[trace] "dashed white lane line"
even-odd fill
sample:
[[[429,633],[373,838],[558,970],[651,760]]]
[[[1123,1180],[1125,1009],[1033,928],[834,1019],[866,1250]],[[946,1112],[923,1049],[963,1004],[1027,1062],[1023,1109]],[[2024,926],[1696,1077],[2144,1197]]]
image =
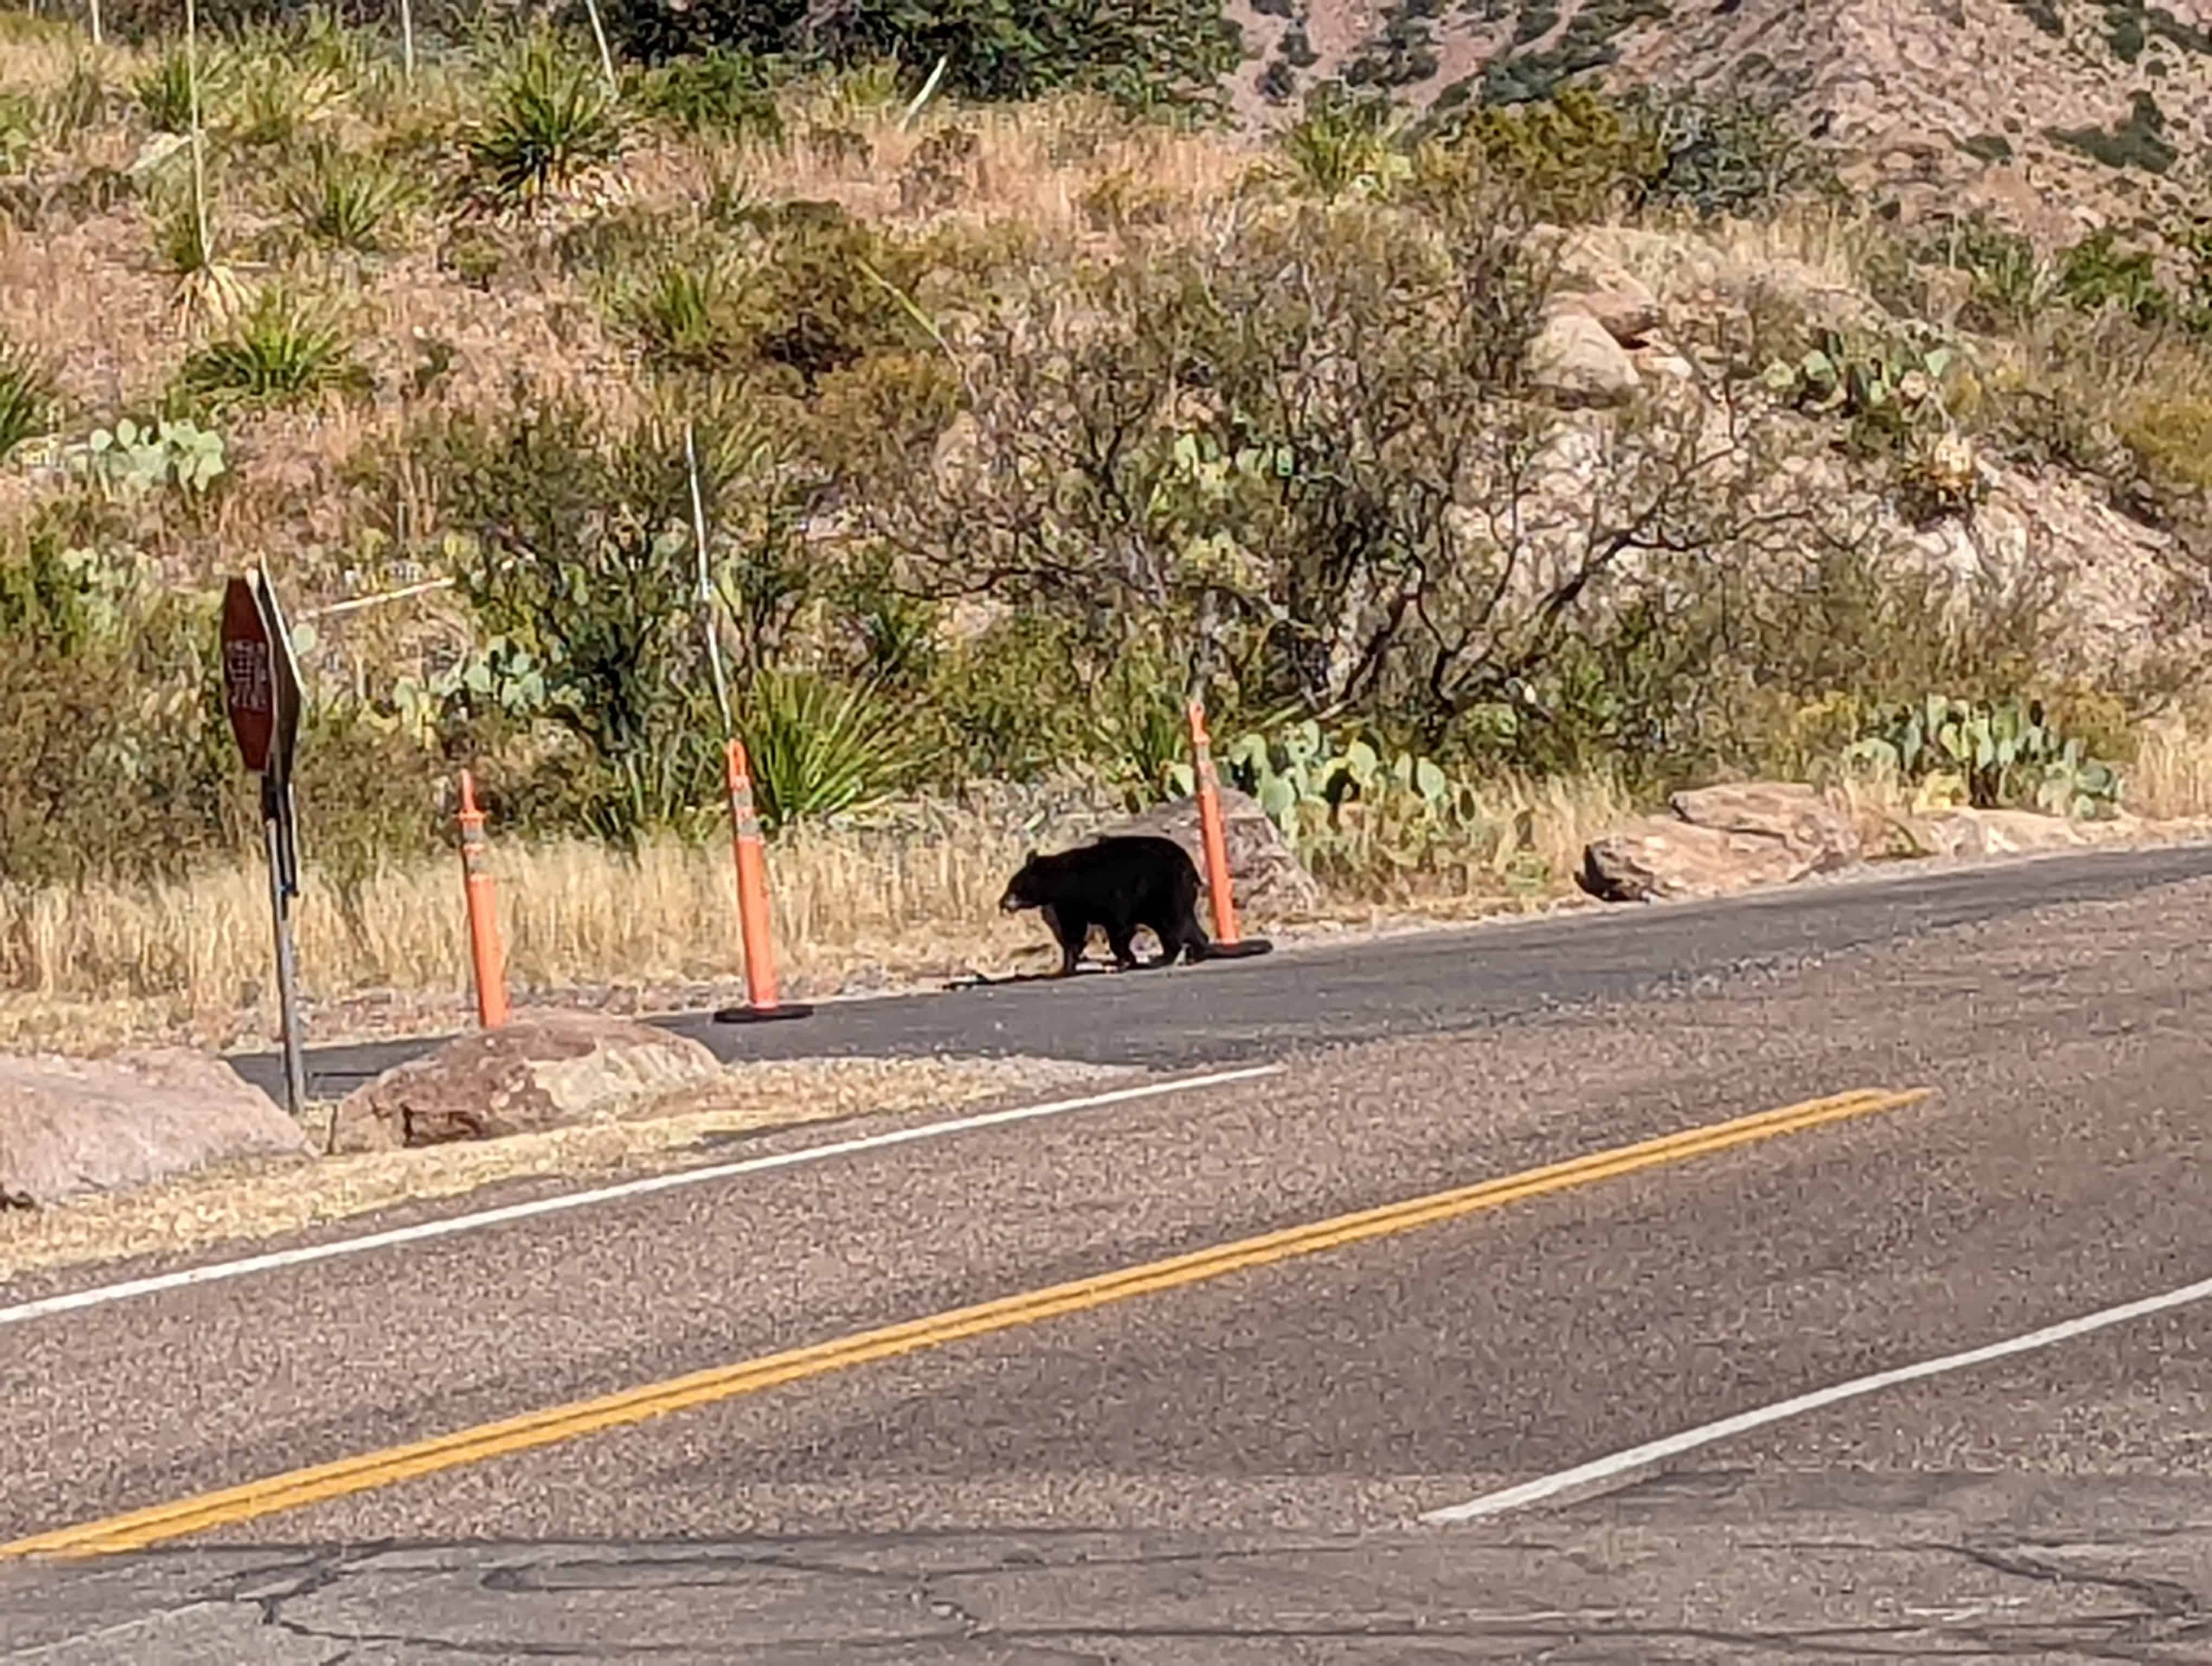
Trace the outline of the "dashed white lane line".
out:
[[[1678,1456],[1752,1430],[1900,1384],[1922,1380],[2047,1347],[2108,1328],[2212,1298],[2212,1278],[2170,1292],[2071,1319],[1996,1343],[1853,1379],[1635,1446],[1571,1468],[1424,1514],[1419,1519],[1425,1524],[1449,1524],[1506,1513],[1565,1493],[1620,1479]]]
[[[696,1168],[317,1244],[208,1264],[0,1307],[1,1326],[198,1285],[446,1237],[523,1219],[725,1179],[823,1162],[836,1158],[1084,1110],[1264,1078],[1281,1073],[1283,1066],[1267,1063],[944,1121],[732,1163]]]

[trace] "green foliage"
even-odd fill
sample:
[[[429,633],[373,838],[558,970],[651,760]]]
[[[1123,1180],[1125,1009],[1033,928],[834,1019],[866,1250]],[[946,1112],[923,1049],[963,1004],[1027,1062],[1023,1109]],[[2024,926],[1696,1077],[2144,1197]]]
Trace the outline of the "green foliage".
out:
[[[1584,0],[1552,47],[1534,51],[1520,50],[1550,33],[1558,21],[1558,0],[1522,0],[1510,50],[1493,58],[1485,69],[1481,85],[1482,102],[1493,106],[1529,102],[1559,95],[1568,79],[1618,61],[1617,38],[1638,21],[1668,18],[1672,9],[1667,0]]]
[[[50,431],[55,410],[57,387],[46,365],[13,342],[0,340],[0,463],[4,463],[24,441]]]
[[[635,97],[641,108],[690,132],[758,143],[780,144],[785,134],[781,116],[764,66],[750,53],[715,46],[698,55],[681,57],[651,68],[640,79]]]
[[[1395,185],[1409,175],[1412,167],[1399,142],[1400,123],[1393,106],[1385,99],[1350,95],[1334,86],[1325,86],[1309,97],[1304,116],[1285,131],[1281,141],[1285,159],[1302,189],[1328,203],[1354,193],[1387,196]]]
[[[70,447],[64,454],[74,472],[90,482],[105,500],[129,504],[141,502],[153,493],[173,486],[190,502],[204,497],[227,471],[226,447],[221,435],[180,418],[145,424],[124,417],[112,428],[95,429],[82,445]]]
[[[535,714],[582,744],[580,765],[564,764],[559,787],[568,812],[603,836],[628,842],[655,827],[680,826],[720,799],[720,723],[706,667],[682,423],[663,410],[617,427],[597,408],[572,397],[532,401],[506,416],[455,416],[420,434],[409,447],[434,482],[456,536],[452,561],[459,592],[475,610],[485,639],[507,643],[507,660],[486,675],[535,678],[544,703]],[[735,674],[741,681],[772,655],[816,576],[797,559],[796,515],[805,487],[750,418],[732,418],[709,404],[697,416],[701,493],[715,538],[709,570],[722,615],[740,622]]]
[[[192,114],[192,66],[181,44],[170,46],[137,75],[131,84],[131,94],[151,126],[158,131],[181,134],[191,131]],[[229,85],[229,64],[218,54],[210,53],[203,44],[198,64],[203,119]]]
[[[927,757],[909,717],[894,695],[873,679],[835,679],[815,672],[769,671],[756,675],[746,690],[737,721],[748,753],[758,807],[769,829],[866,807],[908,786]]]
[[[1792,194],[1833,192],[1838,187],[1832,168],[1822,153],[1797,136],[1774,106],[1735,95],[1711,100],[1687,97],[1646,99],[1639,117],[1651,126],[1665,161],[1644,181],[1644,199],[1656,204],[1684,207],[1706,216],[1749,214],[1766,210]]]
[[[409,180],[382,156],[326,140],[312,144],[283,185],[285,204],[311,236],[322,243],[364,252],[382,247],[414,194]]]
[[[1767,390],[1810,414],[1840,416],[1852,423],[1855,438],[1873,448],[1892,448],[1929,423],[1944,423],[1944,385],[1958,363],[1956,353],[1943,345],[1923,347],[1908,341],[1850,341],[1837,330],[1822,330],[1817,344],[1797,361],[1777,360],[1767,368],[1763,379]]]
[[[2114,229],[2106,226],[2076,243],[2062,253],[2057,266],[2057,291],[2068,302],[2085,312],[2096,313],[2116,307],[2144,324],[2155,324],[2173,315],[2174,301],[2158,280],[2154,257],[2146,250],[2119,250]]]
[[[1469,113],[1455,129],[1455,142],[1470,148],[1485,161],[1492,176],[1512,182],[1541,217],[1569,223],[1595,219],[1641,202],[1651,180],[1666,168],[1668,158],[1660,134],[1638,109],[1585,88],[1568,87],[1546,100],[1510,108],[1486,108]]]
[[[1877,733],[1866,737],[1850,751],[1850,762],[1888,769],[1932,796],[1963,794],[1975,808],[2026,807],[2081,818],[2107,818],[2118,813],[2124,782],[2114,765],[2088,757],[2081,737],[2063,735],[2046,721],[2042,702],[2012,699],[1984,704],[1933,694],[1904,707]]]
[[[556,35],[541,33],[532,37],[493,90],[489,111],[467,138],[467,153],[480,189],[495,204],[509,208],[532,208],[615,160],[625,142],[621,116],[589,54]]]
[[[342,328],[278,285],[263,289],[230,335],[208,344],[185,360],[179,380],[186,392],[215,406],[298,404],[334,389],[358,392],[366,386],[366,373],[354,360]]]
[[[696,6],[678,0],[614,0],[603,9],[610,32],[631,56],[655,64],[714,48],[804,68],[898,62],[913,67],[916,80],[941,58],[946,62],[942,89],[956,96],[994,100],[1030,99],[1070,88],[1098,90],[1128,107],[1148,109],[1214,103],[1219,78],[1238,63],[1241,42],[1215,0],[856,0],[827,9],[800,0],[767,0],[744,6]]]
[[[2171,170],[2179,154],[2167,135],[2167,120],[2151,93],[2139,90],[2133,94],[2130,113],[2109,129],[2093,128],[2075,129],[2045,128],[2044,136],[2053,143],[2078,152],[2116,170],[2133,168],[2160,175]]]
[[[627,274],[615,287],[611,309],[616,319],[642,342],[650,358],[664,367],[696,370],[726,369],[740,362],[750,343],[741,312],[741,287],[732,263],[716,250],[676,251],[642,274]]]

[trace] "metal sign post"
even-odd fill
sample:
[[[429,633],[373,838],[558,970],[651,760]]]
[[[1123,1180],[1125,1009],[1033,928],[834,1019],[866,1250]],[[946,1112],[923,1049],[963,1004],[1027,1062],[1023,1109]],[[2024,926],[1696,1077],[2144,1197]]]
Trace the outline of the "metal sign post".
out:
[[[289,1110],[296,1117],[302,1115],[307,1097],[288,902],[300,893],[297,839],[291,781],[302,697],[297,665],[282,612],[264,569],[258,569],[251,579],[233,577],[227,587],[221,628],[226,711],[246,769],[260,777],[261,807],[271,905]]]

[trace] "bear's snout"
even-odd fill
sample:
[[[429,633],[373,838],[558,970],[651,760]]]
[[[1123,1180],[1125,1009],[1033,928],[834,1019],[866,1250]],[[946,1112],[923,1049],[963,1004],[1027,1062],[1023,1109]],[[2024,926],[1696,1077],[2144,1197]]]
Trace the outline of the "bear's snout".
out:
[[[1003,896],[1000,905],[1003,912],[1011,913],[1021,911],[1028,905],[1012,891],[1010,891]]]

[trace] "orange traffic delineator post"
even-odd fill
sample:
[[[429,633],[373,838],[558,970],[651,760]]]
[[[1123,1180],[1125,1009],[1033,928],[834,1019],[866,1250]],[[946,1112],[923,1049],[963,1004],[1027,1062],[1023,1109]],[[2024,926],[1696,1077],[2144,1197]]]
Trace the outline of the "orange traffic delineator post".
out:
[[[479,1025],[487,1029],[500,1027],[509,1015],[504,978],[503,953],[498,920],[495,878],[486,870],[485,815],[476,802],[471,772],[464,768],[459,775],[460,847]]]
[[[726,742],[726,785],[730,806],[747,999],[745,1004],[722,1008],[714,1014],[717,1022],[747,1022],[802,1017],[812,1010],[809,1006],[779,1003],[770,928],[763,836],[754,800],[747,756],[742,742],[733,738]]]
[[[1193,751],[1194,788],[1198,802],[1207,891],[1215,933],[1214,939],[1207,947],[1206,958],[1243,958],[1268,953],[1273,945],[1267,939],[1242,938],[1237,917],[1225,848],[1225,836],[1218,786],[1202,701],[1194,696],[1188,703],[1188,714]]]

